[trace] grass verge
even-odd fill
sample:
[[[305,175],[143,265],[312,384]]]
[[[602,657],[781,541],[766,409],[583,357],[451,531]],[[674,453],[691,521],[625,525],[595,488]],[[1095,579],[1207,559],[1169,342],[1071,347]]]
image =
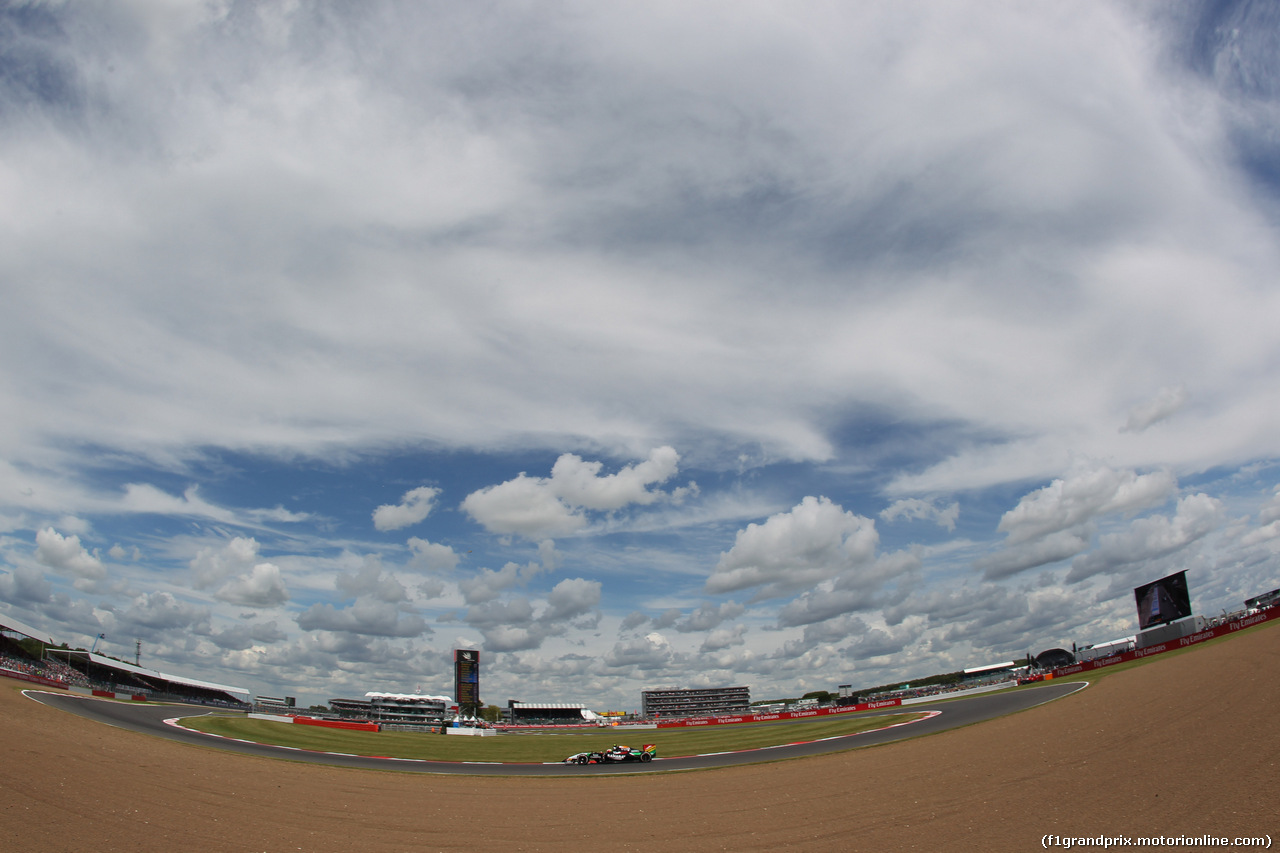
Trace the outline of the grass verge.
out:
[[[216,735],[307,750],[374,756],[453,762],[543,763],[560,761],[573,753],[600,750],[619,742],[638,747],[645,743],[657,743],[659,758],[750,749],[850,735],[920,718],[921,713],[907,712],[890,714],[848,714],[839,718],[762,724],[744,724],[683,729],[636,730],[592,729],[571,733],[549,732],[505,733],[495,737],[480,738],[400,732],[359,732],[289,724],[227,716],[203,716],[183,719],[183,726]]]

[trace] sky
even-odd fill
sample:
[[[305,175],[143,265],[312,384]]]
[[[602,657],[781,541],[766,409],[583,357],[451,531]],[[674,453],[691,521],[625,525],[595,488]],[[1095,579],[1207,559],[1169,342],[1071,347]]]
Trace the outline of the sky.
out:
[[[891,683],[1134,634],[1133,586],[1185,569],[1195,612],[1215,616],[1280,585],[1280,11],[1255,2],[547,2],[479,3],[119,0],[10,2],[0,11],[0,614],[101,652],[159,670],[313,704],[372,691],[450,693],[453,649],[480,649],[482,701],[579,702],[597,710],[637,710],[643,688],[748,685],[754,700]]]

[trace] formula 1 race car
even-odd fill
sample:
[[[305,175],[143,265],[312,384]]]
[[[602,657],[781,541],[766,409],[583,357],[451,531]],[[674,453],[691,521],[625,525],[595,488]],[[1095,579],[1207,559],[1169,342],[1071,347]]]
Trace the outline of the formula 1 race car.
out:
[[[641,749],[620,745],[613,746],[601,752],[585,752],[574,754],[565,759],[562,763],[581,764],[606,764],[632,762],[638,762],[647,763],[655,757],[657,748],[655,744],[645,744]]]

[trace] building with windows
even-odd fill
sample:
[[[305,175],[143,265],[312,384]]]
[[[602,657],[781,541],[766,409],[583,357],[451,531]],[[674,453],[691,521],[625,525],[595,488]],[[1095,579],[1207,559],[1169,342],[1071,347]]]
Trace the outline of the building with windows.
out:
[[[655,689],[642,691],[642,715],[646,718],[685,717],[696,717],[749,712],[750,701],[749,687],[738,687],[683,689]]]

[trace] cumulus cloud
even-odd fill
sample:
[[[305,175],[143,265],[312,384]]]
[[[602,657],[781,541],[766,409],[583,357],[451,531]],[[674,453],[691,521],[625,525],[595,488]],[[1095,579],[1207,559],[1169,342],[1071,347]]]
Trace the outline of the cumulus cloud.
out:
[[[660,670],[670,665],[676,657],[675,651],[665,636],[655,631],[644,636],[616,643],[603,659],[606,666],[615,668],[632,667],[642,671]]]
[[[1049,485],[1023,496],[1015,507],[1004,514],[997,529],[1007,535],[1000,549],[975,561],[975,567],[982,570],[986,578],[992,580],[1008,577],[1028,569],[1068,559],[1086,550],[1092,541],[1095,520],[1108,514],[1136,512],[1162,503],[1176,491],[1177,483],[1172,473],[1164,470],[1143,474],[1130,470],[1115,470],[1104,463],[1077,462],[1066,476],[1052,481]]]
[[[547,638],[563,635],[571,625],[594,626],[598,618],[591,618],[601,600],[602,583],[581,578],[570,578],[559,581],[547,594],[546,605],[540,609],[526,596],[499,598],[502,585],[517,582],[520,568],[510,563],[504,570],[510,572],[513,581],[504,579],[501,572],[475,578],[476,584],[464,589],[469,605],[464,616],[466,623],[484,634],[484,649],[491,651],[527,651],[540,647]]]
[[[266,608],[280,605],[289,600],[289,595],[278,566],[264,561],[253,566],[247,574],[237,576],[228,580],[217,590],[216,598],[237,605]]]
[[[1065,478],[1055,479],[1050,485],[1024,496],[1015,507],[1004,514],[997,529],[1006,534],[1010,543],[1019,543],[1060,531],[1089,521],[1102,513],[1129,512],[1154,506],[1168,498],[1177,487],[1176,480],[1169,471],[1159,471],[1141,475],[1131,470],[1117,471],[1104,464],[1079,463]]]
[[[1096,550],[1075,560],[1066,578],[1069,583],[1075,583],[1101,573],[1111,573],[1140,562],[1170,555],[1201,539],[1220,525],[1223,513],[1222,501],[1201,493],[1180,498],[1173,518],[1158,515],[1137,519],[1124,531],[1102,537]]]
[[[432,542],[416,537],[411,537],[407,542],[412,554],[410,566],[414,568],[420,568],[430,572],[445,572],[455,569],[461,559],[452,547]]]
[[[602,582],[580,578],[561,580],[548,594],[548,608],[542,618],[549,622],[560,622],[580,616],[599,606],[601,598]]]
[[[562,502],[543,479],[531,478],[522,473],[516,479],[478,490],[467,496],[462,503],[463,510],[490,531],[505,534],[516,534],[531,539],[563,536],[581,529],[588,524],[585,516]]]
[[[348,606],[340,607],[333,604],[317,602],[298,615],[295,621],[302,630],[339,632],[355,635],[386,637],[415,637],[431,631],[424,618],[410,607],[409,592],[392,571],[386,570],[377,555],[368,555],[358,559],[358,568],[353,573],[339,572],[335,578],[335,589],[354,601]]]
[[[53,587],[39,570],[29,567],[15,567],[12,572],[0,575],[0,599],[15,604],[37,604],[47,602],[53,594]]]
[[[297,616],[296,623],[303,631],[324,631],[383,637],[416,637],[430,630],[422,616],[406,612],[396,604],[369,597],[363,597],[356,600],[350,607],[340,608],[330,604],[316,603]]]
[[[974,562],[975,567],[982,570],[984,579],[996,580],[1008,577],[1028,569],[1053,563],[1070,558],[1085,551],[1092,541],[1092,529],[1083,526],[1074,528],[1054,531],[1033,539],[1006,546],[992,554],[978,559]]]
[[[106,579],[107,570],[98,557],[84,549],[77,535],[63,536],[50,526],[37,532],[35,557],[38,562],[58,571],[69,573],[79,578],[93,581]]]
[[[954,502],[944,507],[937,507],[934,502],[913,498],[909,498],[896,501],[880,513],[880,519],[890,523],[900,518],[911,520],[932,520],[939,526],[953,532],[959,515],[959,502]]]
[[[620,625],[620,631],[628,631],[636,629],[650,621],[650,617],[639,611],[633,611],[626,616]]]
[[[386,570],[377,556],[366,556],[361,561],[360,568],[352,574],[339,573],[334,584],[338,590],[351,597],[368,597],[381,602],[394,604],[408,600],[408,593],[406,588],[392,572]]]
[[[379,506],[373,513],[373,520],[375,528],[380,531],[387,531],[401,529],[421,522],[429,515],[434,507],[436,498],[441,490],[433,487],[423,486],[408,491],[403,495],[399,504]]]
[[[892,605],[909,593],[921,566],[920,555],[911,551],[901,551],[884,555],[870,563],[860,564],[804,592],[785,604],[778,612],[778,622],[780,626],[806,625],[846,614]],[[895,580],[897,584],[886,593],[887,583]]]
[[[744,645],[747,626],[743,625],[735,625],[715,629],[709,632],[701,644],[699,652],[705,654],[722,651],[731,648]]]
[[[676,630],[683,633],[712,630],[725,622],[741,616],[746,610],[745,606],[737,602],[729,601],[717,605],[708,603],[704,603],[686,617],[673,623]]]
[[[874,558],[879,539],[873,521],[845,510],[824,497],[807,496],[788,512],[776,514],[761,524],[753,523],[737,533],[733,547],[722,555],[705,584],[706,592],[723,593],[758,587],[757,597],[777,597],[809,587],[858,565],[870,563]]]
[[[236,537],[220,548],[209,546],[202,547],[193,558],[189,561],[193,582],[197,588],[206,588],[223,580],[229,576],[245,572],[251,569],[259,554],[259,544],[254,538],[244,537]]]
[[[543,567],[537,563],[520,564],[509,562],[499,570],[481,569],[472,576],[459,580],[459,588],[468,604],[476,604],[491,601],[497,598],[505,591],[513,587],[526,585],[530,579],[543,571]]]
[[[181,630],[190,634],[205,634],[209,633],[210,611],[206,608],[180,600],[167,591],[140,594],[133,599],[119,618],[125,626],[147,629],[151,632]]]
[[[1257,517],[1258,523],[1264,525],[1275,521],[1280,520],[1280,487],[1276,487],[1274,496],[1260,507]]]
[[[194,586],[199,589],[215,588],[214,596],[218,599],[236,605],[267,608],[280,605],[289,600],[289,594],[280,568],[271,562],[259,561],[259,544],[254,538],[236,537],[221,547],[205,546],[189,561]]]
[[[649,505],[661,500],[681,500],[688,492],[689,486],[663,492],[649,487],[667,481],[677,473],[679,457],[673,448],[665,446],[652,450],[646,461],[625,467],[615,474],[601,475],[602,463],[585,461],[574,454],[562,454],[553,466],[550,478],[533,478],[522,473],[515,479],[475,491],[465,498],[461,508],[491,532],[520,535],[531,540],[566,535],[582,529],[589,523],[584,510],[613,512],[634,505]]]
[[[623,468],[615,474],[601,476],[603,463],[596,461],[588,462],[573,454],[562,454],[553,466],[549,483],[554,493],[568,504],[594,510],[617,510],[632,504],[646,505],[668,497],[666,493],[649,490],[650,485],[667,481],[678,472],[679,455],[672,447],[664,446],[653,450],[646,461]]]

